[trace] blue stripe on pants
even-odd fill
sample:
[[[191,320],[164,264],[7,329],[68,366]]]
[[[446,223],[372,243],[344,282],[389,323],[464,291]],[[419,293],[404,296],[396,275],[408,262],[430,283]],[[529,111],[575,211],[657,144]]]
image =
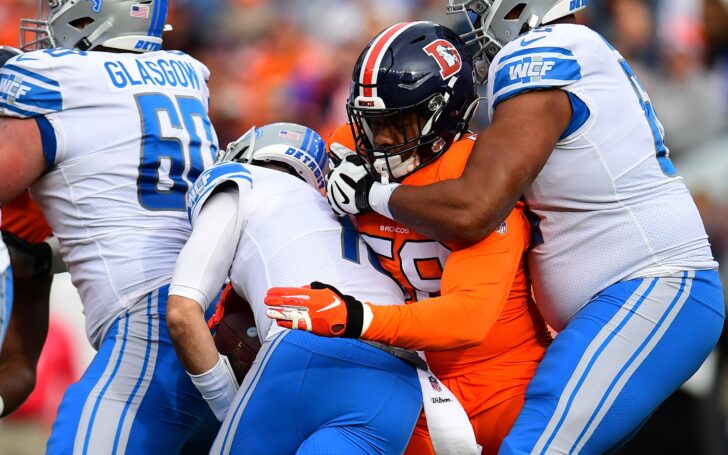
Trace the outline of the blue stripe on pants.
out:
[[[525,406],[501,448],[500,454],[552,453],[604,453],[626,441],[660,404],[698,369],[717,342],[724,321],[724,306],[721,285],[716,271],[683,272],[675,276],[632,280],[615,284],[599,294],[579,312],[553,342],[527,390]]]
[[[121,315],[108,332],[97,354],[80,380],[69,388],[61,403],[48,445],[48,454],[145,453],[179,453],[185,442],[196,429],[211,416],[211,411],[191,382],[177,358],[170,340],[165,321],[166,315],[167,286],[147,295]]]

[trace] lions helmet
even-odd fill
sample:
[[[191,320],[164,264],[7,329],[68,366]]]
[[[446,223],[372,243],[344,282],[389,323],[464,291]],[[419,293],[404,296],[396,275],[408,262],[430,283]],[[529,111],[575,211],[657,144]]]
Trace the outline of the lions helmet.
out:
[[[325,176],[328,171],[328,158],[324,141],[320,135],[311,129],[298,124],[281,122],[269,124],[261,127],[254,127],[237,140],[229,144],[226,150],[217,161],[234,161],[253,164],[260,162],[271,162],[282,165],[311,185],[321,193],[325,191]]]
[[[172,28],[165,25],[168,8],[168,0],[40,0],[39,19],[21,19],[21,49],[32,50],[57,47],[85,51],[100,46],[126,51],[141,52],[161,50],[162,32]]]
[[[472,61],[465,45],[455,32],[441,25],[431,22],[404,22],[392,26],[379,33],[362,52],[355,66],[350,96],[347,102],[347,110],[357,151],[364,159],[370,173],[384,182],[400,180],[438,157],[466,130],[477,102]]]
[[[487,75],[487,67],[503,46],[525,32],[583,9],[587,6],[588,0],[449,0],[448,13],[463,13],[470,30],[461,35],[467,46],[475,46],[474,58],[476,62],[478,79],[482,82]],[[481,61],[485,65],[478,65]]]

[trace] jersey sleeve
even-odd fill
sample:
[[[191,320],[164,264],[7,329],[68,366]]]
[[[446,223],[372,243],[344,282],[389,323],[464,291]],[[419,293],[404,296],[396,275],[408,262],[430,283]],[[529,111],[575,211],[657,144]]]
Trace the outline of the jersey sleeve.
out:
[[[441,284],[441,296],[406,305],[381,306],[371,305],[374,317],[362,338],[408,349],[432,351],[464,348],[476,345],[483,341],[497,320],[507,300],[524,253],[529,241],[529,228],[521,209],[516,209],[509,216],[504,224],[495,232],[479,243],[452,253],[445,264]]]
[[[568,86],[582,79],[582,68],[574,53],[575,44],[569,34],[555,27],[542,27],[525,34],[507,44],[498,54],[490,67],[487,88],[489,107],[491,115],[495,106],[505,100],[522,93],[529,91]]]
[[[239,205],[238,200],[239,189],[227,186],[219,191],[215,191],[205,202],[190,236],[178,257],[169,291],[169,295],[176,295],[195,300],[205,312],[221,288],[230,270],[242,233],[237,226]]]
[[[45,51],[37,51],[20,55],[8,61],[0,70],[0,115],[22,118],[30,118],[61,111],[64,103],[61,81],[57,78],[52,55]]]
[[[194,225],[202,207],[208,198],[214,193],[215,189],[227,183],[233,184],[238,187],[239,201],[239,219],[237,224],[240,229],[244,229],[244,221],[247,216],[247,207],[249,207],[251,198],[251,191],[253,187],[253,174],[246,166],[240,163],[232,162],[225,162],[214,165],[201,174],[188,191],[186,201],[189,220]]]

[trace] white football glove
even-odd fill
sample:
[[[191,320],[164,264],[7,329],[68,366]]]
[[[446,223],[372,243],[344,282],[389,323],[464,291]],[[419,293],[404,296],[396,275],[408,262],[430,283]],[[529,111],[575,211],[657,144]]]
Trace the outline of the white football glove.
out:
[[[375,181],[374,177],[366,170],[363,159],[353,151],[338,143],[333,143],[330,147],[333,162],[337,162],[327,179],[327,198],[334,212],[339,216],[353,215],[373,210],[369,201],[369,193]]]

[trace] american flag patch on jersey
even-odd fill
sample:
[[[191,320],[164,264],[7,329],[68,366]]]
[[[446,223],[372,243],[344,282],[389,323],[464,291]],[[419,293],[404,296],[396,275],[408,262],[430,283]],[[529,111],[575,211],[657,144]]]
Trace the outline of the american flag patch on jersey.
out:
[[[132,17],[145,18],[149,18],[150,8],[148,5],[132,4],[131,9],[130,16]]]

